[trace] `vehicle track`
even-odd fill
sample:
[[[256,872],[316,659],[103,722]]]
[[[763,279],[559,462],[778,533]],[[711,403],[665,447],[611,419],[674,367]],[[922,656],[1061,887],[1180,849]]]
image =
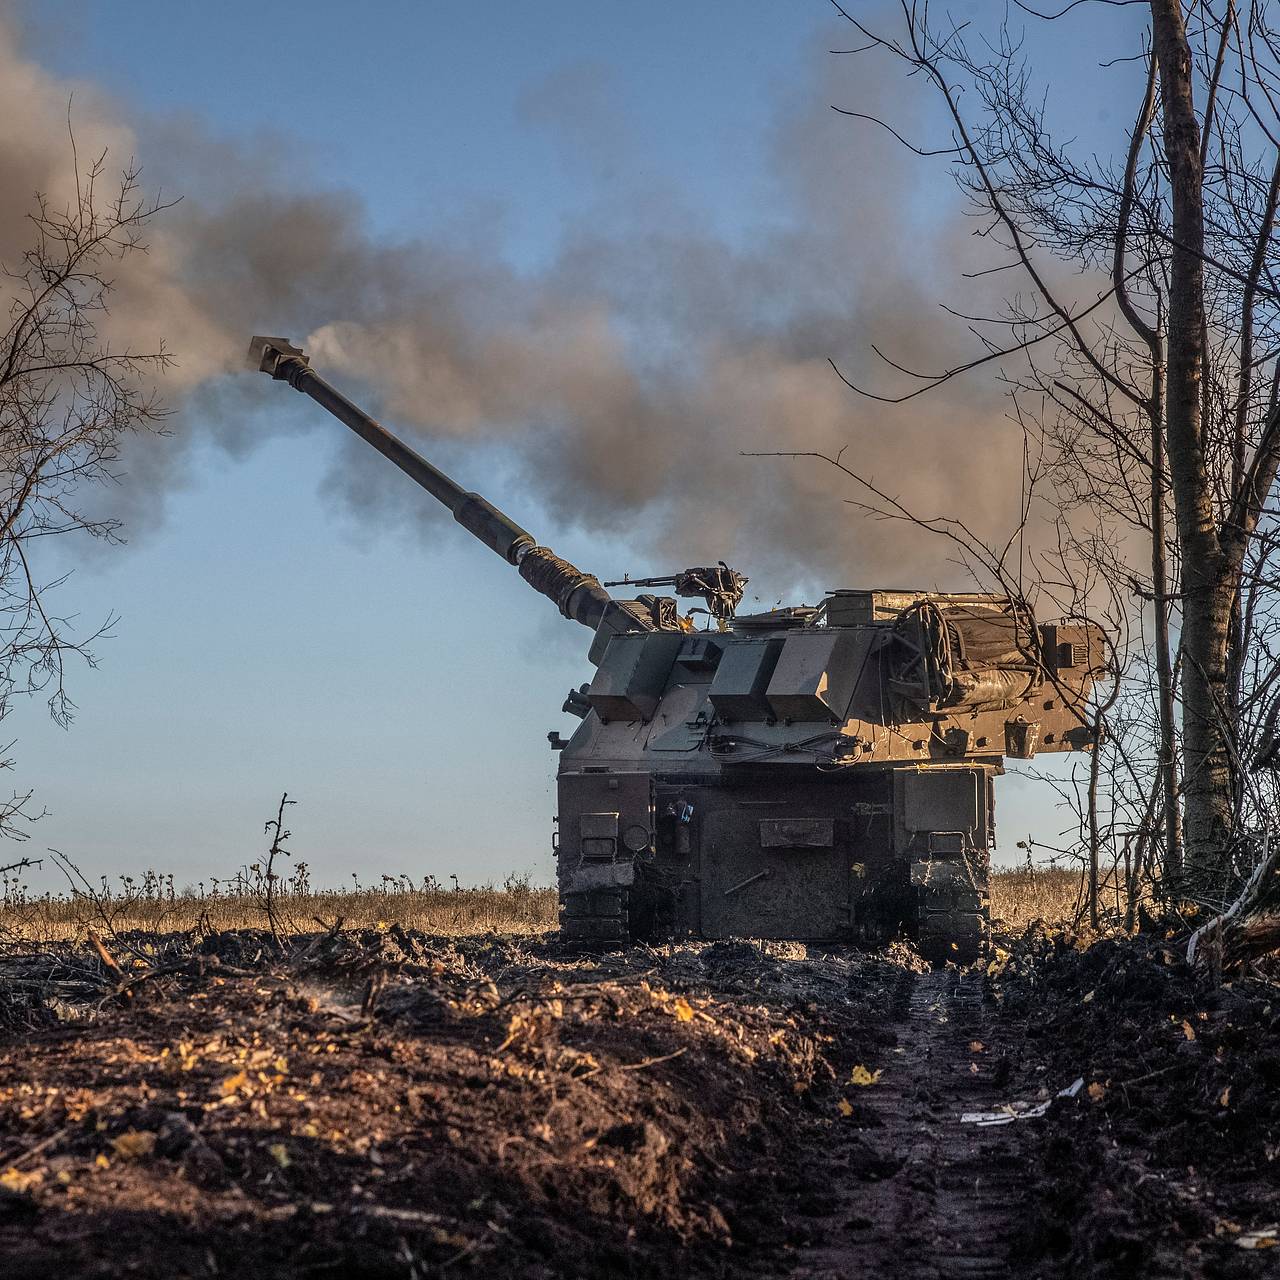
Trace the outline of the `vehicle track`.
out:
[[[982,974],[943,970],[905,976],[897,1001],[898,1044],[882,1065],[883,1075],[875,1086],[850,1090],[856,1113],[841,1128],[832,1155],[832,1191],[835,1198],[821,1243],[800,1252],[790,1273],[797,1280],[826,1280],[872,1272],[912,1280],[973,1280],[1011,1275],[1009,1253],[1019,1212],[1023,1133],[1018,1125],[987,1127],[959,1121],[962,1113],[991,1110],[1007,1100],[998,1036],[985,996]]]

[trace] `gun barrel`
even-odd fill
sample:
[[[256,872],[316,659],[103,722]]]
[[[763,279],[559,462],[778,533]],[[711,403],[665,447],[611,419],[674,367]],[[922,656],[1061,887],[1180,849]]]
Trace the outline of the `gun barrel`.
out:
[[[251,366],[309,396],[412,478],[452,512],[456,521],[520,571],[522,577],[535,589],[553,600],[565,616],[595,629],[604,618],[619,612],[619,608],[596,578],[582,572],[537,543],[532,536],[479,494],[468,492],[343,395],[310,367],[308,356],[285,338],[254,336],[247,355]],[[619,619],[624,629],[636,629],[634,618]]]
[[[253,337],[248,355],[251,365],[307,395],[390,460],[453,513],[455,519],[488,546],[515,566],[536,543],[532,536],[480,495],[468,492],[375,420],[310,368],[308,356],[283,338]]]

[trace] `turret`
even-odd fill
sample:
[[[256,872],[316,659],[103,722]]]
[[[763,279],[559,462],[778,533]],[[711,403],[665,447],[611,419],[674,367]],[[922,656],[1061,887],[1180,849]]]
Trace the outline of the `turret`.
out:
[[[613,634],[679,629],[673,600],[651,597],[630,601],[615,601],[595,576],[583,572],[544,546],[481,495],[468,492],[334,388],[310,367],[309,357],[285,338],[254,336],[247,355],[250,366],[305,393],[391,461],[446,507],[461,525],[517,569],[527,583],[554,602],[564,616],[595,630],[603,642]],[[603,643],[593,647],[593,658],[603,651]]]

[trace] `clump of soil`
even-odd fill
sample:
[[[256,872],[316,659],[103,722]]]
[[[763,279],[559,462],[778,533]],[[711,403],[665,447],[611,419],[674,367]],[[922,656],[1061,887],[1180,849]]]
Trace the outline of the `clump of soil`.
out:
[[[1280,990],[1259,976],[1237,975],[1223,983],[1184,964],[1184,948],[1163,937],[1099,941],[1088,947],[1070,934],[1035,927],[996,964],[994,982],[1006,1016],[1025,1021],[1023,1079],[1040,1077],[1055,1088],[1081,1076],[1084,1084],[1076,1098],[1056,1101],[1045,1119],[1037,1190],[1038,1212],[1028,1219],[1019,1252],[1040,1275],[1105,1278],[1263,1275],[1276,1254],[1243,1248],[1251,1232],[1280,1222]]]
[[[885,960],[813,955],[793,944],[681,945],[589,957],[537,939],[431,937],[395,927],[292,939],[285,954],[262,931],[235,931],[204,939],[134,937],[129,945],[158,957],[146,978],[104,984],[89,998],[95,956],[74,950],[0,962],[0,1257],[4,1276],[415,1276],[451,1272],[514,1276],[735,1275],[746,1261],[765,1273],[813,1230],[802,1210],[821,1190],[810,1151],[831,1118],[823,1098],[849,1055],[892,1038],[886,1008],[904,971]],[[31,972],[60,973],[43,1002],[31,996]]]

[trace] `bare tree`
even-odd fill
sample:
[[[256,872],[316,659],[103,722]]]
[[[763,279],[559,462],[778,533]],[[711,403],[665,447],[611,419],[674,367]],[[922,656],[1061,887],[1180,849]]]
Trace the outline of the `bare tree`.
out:
[[[991,315],[956,310],[980,345],[974,357],[932,374],[886,362],[910,385],[894,394],[847,381],[857,393],[899,402],[985,369],[1005,381],[1015,416],[1039,457],[1048,531],[1032,537],[1018,576],[1041,587],[1105,582],[1108,599],[1127,592],[1130,642],[1121,651],[1121,676],[1152,714],[1124,713],[1127,738],[1111,755],[1140,828],[1126,836],[1145,861],[1158,835],[1167,871],[1179,875],[1202,898],[1221,901],[1254,855],[1249,830],[1275,825],[1274,788],[1250,777],[1247,762],[1275,695],[1274,664],[1258,659],[1277,626],[1276,511],[1269,505],[1280,465],[1280,290],[1273,275],[1275,222],[1280,189],[1280,49],[1265,2],[1141,0],[1149,21],[1131,48],[1107,48],[1107,63],[1133,87],[1134,126],[1109,157],[1079,156],[1055,141],[1021,34],[1010,22],[977,35],[920,0],[901,0],[883,29],[857,9],[835,7],[859,33],[858,57],[887,57],[934,94],[951,135],[949,146],[907,144],[919,155],[946,157],[992,260],[986,280],[1017,280]],[[1080,0],[1044,14],[1016,0],[1017,23],[1097,22],[1116,5]]]
[[[292,856],[286,844],[292,833],[282,825],[286,807],[298,802],[289,800],[287,792],[282,794],[275,819],[266,821],[263,834],[272,834],[272,841],[264,861],[260,867],[261,900],[260,905],[267,919],[272,938],[277,950],[281,947],[283,929],[279,908],[279,874],[276,870],[276,858]]]
[[[62,208],[37,192],[28,220],[29,244],[19,261],[0,264],[4,325],[0,335],[0,720],[10,712],[17,697],[41,694],[58,724],[68,724],[74,711],[66,680],[68,660],[75,657],[93,664],[92,644],[113,622],[108,618],[93,634],[79,634],[53,603],[54,591],[66,578],[43,579],[37,549],[44,539],[77,533],[111,541],[119,539],[118,521],[88,515],[82,505],[85,487],[112,482],[123,439],[134,432],[161,430],[165,414],[154,393],[153,378],[171,362],[163,347],[146,353],[112,345],[108,331],[115,272],[129,259],[144,252],[143,230],[166,205],[146,198],[140,191],[138,168],[131,164],[113,182],[107,176],[105,152],[81,171],[72,139],[70,150],[76,178],[74,199]],[[0,834],[18,835],[30,796],[19,795],[0,807]]]

